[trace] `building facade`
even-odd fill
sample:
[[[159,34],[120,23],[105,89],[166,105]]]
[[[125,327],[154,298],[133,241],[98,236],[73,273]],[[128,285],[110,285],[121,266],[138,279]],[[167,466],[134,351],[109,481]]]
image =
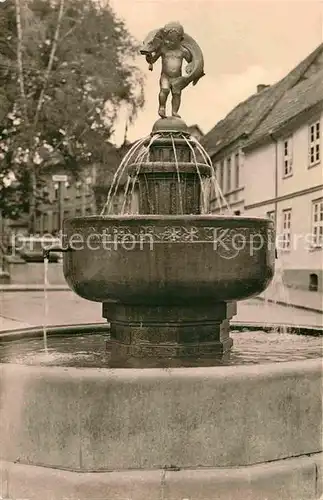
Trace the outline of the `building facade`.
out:
[[[60,219],[64,219],[70,217],[91,215],[96,213],[96,207],[93,186],[95,185],[98,165],[90,165],[82,170],[77,181],[72,175],[67,173],[60,165],[47,168],[43,175],[44,185],[44,191],[48,198],[49,203],[43,203],[38,208],[38,214],[36,222],[36,233],[43,234],[49,233],[54,234],[60,230]],[[66,175],[67,180],[61,183],[54,180],[56,175]]]
[[[277,237],[276,245],[284,271],[284,280],[288,285],[310,289],[322,289],[323,243],[323,163],[322,159],[323,149],[323,88],[321,99],[316,106],[294,116],[292,122],[277,124],[275,130],[271,132],[261,144],[251,141],[245,148],[245,157],[244,174],[246,181],[244,192],[245,204],[244,209],[246,214],[272,218],[275,222]],[[318,83],[322,88],[323,72],[317,77],[322,79]],[[259,176],[259,182],[251,182]],[[305,99],[310,102],[309,96]]]
[[[205,136],[204,146],[208,149],[217,173],[217,180],[219,188],[214,190],[212,208],[215,213],[231,213],[272,218],[275,222],[277,238],[277,249],[283,271],[283,278],[286,285],[313,290],[323,290],[323,160],[323,43],[319,47],[279,82],[272,86],[258,86],[257,93],[238,106]]]
[[[42,203],[38,208],[38,216],[36,222],[36,232],[40,234],[49,233],[55,233],[60,230],[61,220],[71,217],[87,216],[96,214],[100,212],[106,201],[109,189],[108,188],[120,162],[122,148],[116,148],[112,143],[107,143],[104,163],[92,163],[84,166],[78,171],[77,176],[66,170],[59,158],[57,161],[47,162],[46,166],[42,168],[42,178],[44,185],[43,189],[48,199],[48,203]],[[57,176],[67,176],[66,182],[57,182]]]

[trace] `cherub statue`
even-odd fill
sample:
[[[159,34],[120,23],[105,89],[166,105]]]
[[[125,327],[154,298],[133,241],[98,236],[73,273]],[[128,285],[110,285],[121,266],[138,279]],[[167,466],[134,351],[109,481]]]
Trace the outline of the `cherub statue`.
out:
[[[166,116],[166,104],[170,91],[172,95],[172,116],[180,118],[178,112],[180,107],[182,90],[192,82],[194,86],[204,74],[204,63],[202,51],[195,41],[191,37],[185,33],[181,24],[177,22],[173,22],[165,25],[163,28],[150,32],[146,38],[140,51],[145,56],[149,66],[149,70],[153,70],[153,64],[161,57],[162,67],[160,81],[159,104],[158,114],[164,119]],[[182,76],[182,68],[184,60],[189,63],[186,68],[186,75]]]

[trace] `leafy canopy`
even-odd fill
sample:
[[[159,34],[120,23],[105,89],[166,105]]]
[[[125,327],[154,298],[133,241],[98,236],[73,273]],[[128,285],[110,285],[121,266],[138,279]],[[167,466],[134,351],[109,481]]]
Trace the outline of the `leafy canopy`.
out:
[[[137,110],[144,105],[143,77],[134,62],[139,47],[122,21],[118,19],[109,5],[90,0],[14,0],[7,0],[0,4],[0,208],[5,216],[16,217],[29,210],[33,196],[40,202],[40,179],[45,166],[52,162],[58,162],[76,175],[84,165],[93,162],[104,162],[110,147],[106,142],[114,131],[114,124],[121,106],[126,105],[129,111],[129,121],[135,120]]]

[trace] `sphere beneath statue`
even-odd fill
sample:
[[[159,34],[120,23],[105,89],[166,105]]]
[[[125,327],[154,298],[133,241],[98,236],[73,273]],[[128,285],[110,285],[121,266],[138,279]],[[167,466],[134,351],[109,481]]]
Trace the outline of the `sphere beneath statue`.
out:
[[[157,120],[153,126],[152,131],[153,134],[158,133],[171,133],[169,132],[178,133],[188,133],[188,128],[184,121],[178,117],[174,117],[170,116],[170,117],[161,118]]]

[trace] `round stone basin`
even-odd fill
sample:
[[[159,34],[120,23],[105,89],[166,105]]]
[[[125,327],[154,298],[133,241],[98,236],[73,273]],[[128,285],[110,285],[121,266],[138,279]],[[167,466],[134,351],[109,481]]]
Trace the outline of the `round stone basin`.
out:
[[[243,498],[258,500],[262,498],[294,500],[318,498],[318,475],[322,446],[321,386],[322,382],[320,330],[307,328],[307,332],[315,336],[297,335],[250,331],[247,325],[234,325],[232,335],[235,341],[231,360],[223,360],[223,366],[182,368],[110,369],[106,342],[109,331],[108,324],[48,327],[48,353],[44,352],[41,328],[0,334],[0,462],[5,498],[31,498],[35,500],[94,499],[168,500],[193,499],[214,500],[214,490],[220,500]]]
[[[130,304],[178,304],[199,301],[206,303],[217,301],[241,300],[262,292],[268,285],[273,276],[275,256],[273,223],[269,220],[256,218],[207,216],[202,215],[166,216],[97,216],[72,218],[64,221],[64,247],[72,249],[64,254],[64,275],[70,287],[80,296],[89,300],[102,302],[112,300]]]
[[[2,343],[0,334],[0,363],[9,363],[39,366],[59,366],[83,368],[110,368],[109,339],[109,329],[106,323],[97,325],[84,325],[53,328],[49,336],[47,353],[44,349],[44,342],[41,330],[36,330],[25,331],[25,336],[13,332],[5,337]],[[298,335],[288,332],[279,333],[279,330],[265,331],[250,325],[232,325],[230,336],[234,341],[234,346],[229,355],[217,360],[217,366],[248,365],[295,361],[318,358],[322,356],[323,346],[319,331],[315,329],[299,329]],[[202,358],[197,360],[197,366],[208,365],[208,360]],[[215,365],[213,358],[211,363]]]

